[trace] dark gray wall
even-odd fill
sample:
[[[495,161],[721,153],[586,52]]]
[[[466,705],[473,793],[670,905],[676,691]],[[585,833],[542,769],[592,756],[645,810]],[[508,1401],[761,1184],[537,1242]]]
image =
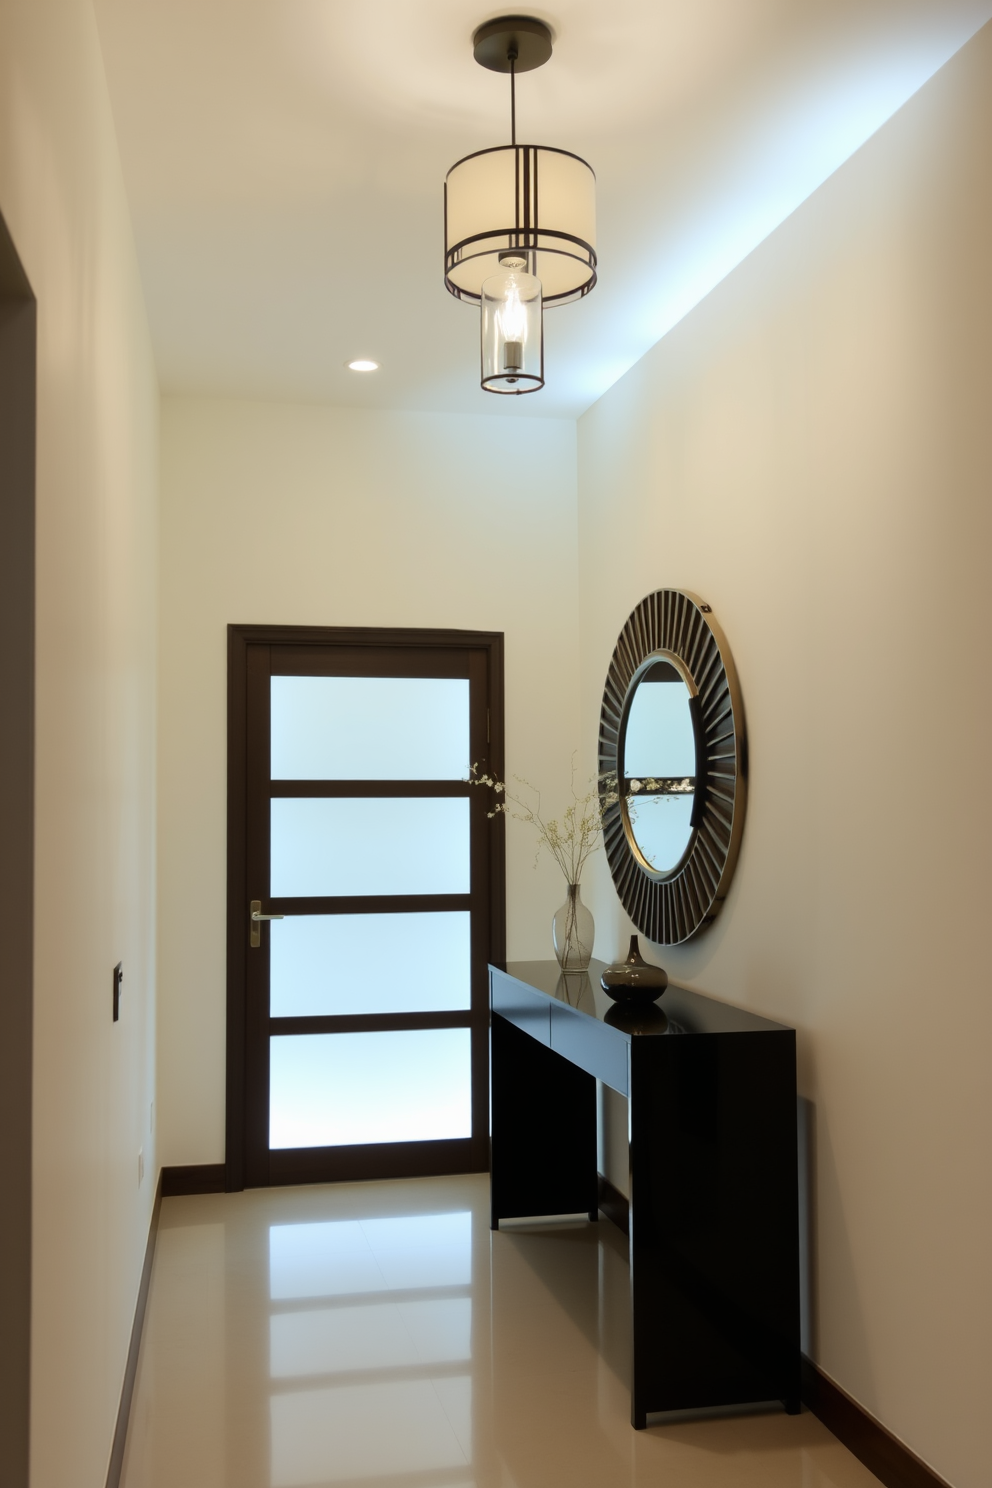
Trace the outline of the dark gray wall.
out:
[[[29,1461],[29,1385],[30,1371],[33,848],[34,665],[34,605],[36,310],[34,299],[4,221],[0,215],[0,927],[0,1312],[0,1482],[7,1488],[27,1488]]]

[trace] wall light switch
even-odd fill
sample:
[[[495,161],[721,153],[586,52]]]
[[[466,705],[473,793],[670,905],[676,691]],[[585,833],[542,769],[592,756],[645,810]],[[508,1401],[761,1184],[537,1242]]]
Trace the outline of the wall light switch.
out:
[[[123,972],[122,971],[122,962],[118,962],[114,968],[113,973],[113,1021],[118,1021],[120,1013],[120,1004],[122,993]]]

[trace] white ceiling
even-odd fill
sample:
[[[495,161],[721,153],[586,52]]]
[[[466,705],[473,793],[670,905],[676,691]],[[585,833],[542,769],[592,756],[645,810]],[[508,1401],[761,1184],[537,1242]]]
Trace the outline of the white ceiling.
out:
[[[590,298],[546,314],[546,390],[523,398],[498,398],[478,389],[478,313],[449,297],[442,285],[442,184],[447,167],[466,152],[509,141],[507,80],[474,64],[470,37],[478,23],[507,11],[478,0],[94,0],[163,389],[332,402],[338,405],[574,417],[594,401],[889,117],[992,13],[991,0],[562,0],[553,8],[519,6],[551,23],[557,42],[549,65],[518,80],[518,137],[563,147],[587,157],[597,172],[600,281]],[[381,362],[378,374],[354,374],[343,364],[361,355]]]

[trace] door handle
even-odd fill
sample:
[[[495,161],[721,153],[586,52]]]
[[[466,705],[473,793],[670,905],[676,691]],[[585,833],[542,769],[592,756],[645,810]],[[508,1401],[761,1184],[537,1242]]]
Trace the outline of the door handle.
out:
[[[285,917],[280,914],[267,914],[261,913],[261,900],[251,900],[250,905],[250,948],[260,948],[260,921],[281,920]]]

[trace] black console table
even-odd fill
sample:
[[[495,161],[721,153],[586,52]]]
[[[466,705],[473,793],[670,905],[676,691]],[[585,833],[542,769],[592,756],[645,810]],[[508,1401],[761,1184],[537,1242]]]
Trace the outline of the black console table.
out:
[[[790,1414],[800,1410],[798,1196],[795,1031],[689,990],[671,986],[647,1012],[626,1013],[598,988],[603,964],[594,962],[588,975],[562,977],[556,962],[543,960],[490,968],[492,1227],[507,1218],[582,1213],[598,1217],[595,1078],[629,1098],[629,1244],[632,1333],[632,1425],[642,1428],[648,1413],[778,1400]]]

